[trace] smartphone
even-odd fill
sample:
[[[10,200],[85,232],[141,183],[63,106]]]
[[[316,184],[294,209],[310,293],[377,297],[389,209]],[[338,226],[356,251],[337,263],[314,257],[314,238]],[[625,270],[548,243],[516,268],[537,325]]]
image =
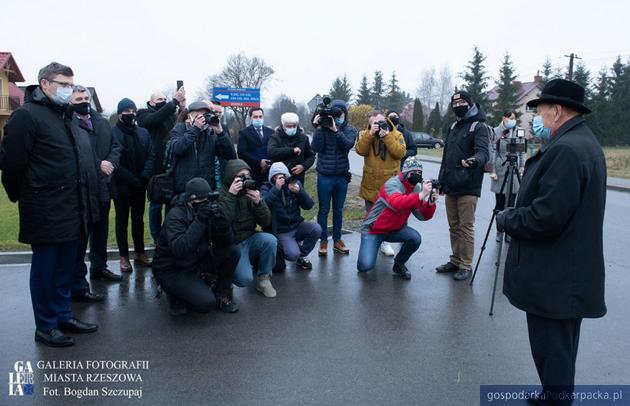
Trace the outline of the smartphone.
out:
[[[176,90],[179,90],[182,86],[183,88],[183,80],[177,80],[176,85]]]

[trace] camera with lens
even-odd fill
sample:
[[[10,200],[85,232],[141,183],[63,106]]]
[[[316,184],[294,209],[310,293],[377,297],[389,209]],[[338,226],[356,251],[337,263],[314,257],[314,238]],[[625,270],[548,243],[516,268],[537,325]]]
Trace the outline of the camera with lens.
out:
[[[339,118],[343,114],[343,110],[338,107],[331,107],[331,98],[326,95],[323,98],[322,103],[318,104],[316,110],[316,114],[320,116],[319,127],[332,127],[334,122],[334,118]]]
[[[432,189],[439,190],[440,190],[442,186],[438,179],[430,179]]]
[[[214,216],[219,210],[219,199],[220,193],[217,191],[211,191],[208,195],[208,202],[211,210]]]
[[[525,153],[526,151],[527,142],[525,138],[525,131],[522,129],[518,129],[507,139],[506,150],[508,154],[514,156],[521,153]]]
[[[220,124],[220,119],[219,115],[215,112],[204,113],[204,118],[207,124],[211,126],[216,126]]]
[[[379,125],[379,129],[374,135],[378,137],[379,135],[380,130],[391,131],[391,127],[387,121],[385,120],[383,120],[373,123]]]
[[[241,194],[245,194],[247,190],[257,190],[258,188],[257,182],[249,176],[247,175],[243,175],[239,177],[242,181],[243,187],[241,190]]]

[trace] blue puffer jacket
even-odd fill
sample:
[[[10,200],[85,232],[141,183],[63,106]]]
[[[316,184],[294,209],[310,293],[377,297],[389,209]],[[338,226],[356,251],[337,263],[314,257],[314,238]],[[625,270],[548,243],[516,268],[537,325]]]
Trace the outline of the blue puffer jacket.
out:
[[[329,176],[346,176],[349,171],[349,166],[348,153],[354,145],[358,134],[357,129],[348,123],[348,111],[346,107],[346,103],[342,100],[334,100],[331,104],[332,107],[340,107],[344,112],[345,120],[336,133],[327,128],[320,127],[315,130],[311,144],[311,149],[317,153],[317,163],[316,167],[318,174]]]
[[[191,126],[185,123],[177,123],[171,131],[171,140],[175,163],[174,173],[175,181],[175,192],[180,193],[184,192],[186,183],[194,177],[202,177],[212,186],[216,187],[215,172],[215,156],[227,160],[236,159],[236,153],[227,129],[223,128],[223,133],[216,135],[211,129],[201,130],[195,126]]]
[[[273,233],[285,233],[295,229],[305,220],[301,215],[300,209],[308,210],[312,208],[314,204],[313,200],[304,189],[303,185],[298,181],[300,189],[297,194],[292,192],[285,186],[281,190],[269,183],[266,183],[262,186],[261,191],[266,204],[272,210],[275,229]]]

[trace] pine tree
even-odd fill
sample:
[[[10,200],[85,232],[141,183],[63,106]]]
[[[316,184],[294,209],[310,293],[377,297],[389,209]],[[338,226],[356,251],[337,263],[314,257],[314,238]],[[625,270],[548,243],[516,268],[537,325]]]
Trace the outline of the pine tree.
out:
[[[463,80],[465,81],[464,88],[470,95],[474,103],[478,103],[487,112],[487,95],[486,91],[487,85],[487,78],[484,63],[486,57],[481,52],[477,46],[474,46],[472,59],[467,63],[467,71],[462,76]]]
[[[542,72],[541,81],[539,85],[539,89],[542,90],[547,83],[551,80],[553,79],[553,67],[550,60],[547,58],[544,63],[542,67]]]
[[[342,77],[338,77],[334,80],[331,88],[329,92],[330,97],[334,100],[337,99],[343,100],[349,103],[352,97],[352,89],[346,74]]]
[[[586,118],[587,123],[598,139],[601,145],[605,145],[607,141],[605,126],[607,119],[608,113],[607,109],[609,100],[609,92],[610,81],[606,69],[602,69],[599,73],[592,94],[589,107],[591,108],[592,114],[587,115]]]
[[[627,111],[630,111],[630,65],[625,65],[621,62],[621,58],[618,57],[612,68],[612,77],[610,80],[610,98],[607,104],[608,116],[604,126],[609,136],[609,140],[608,144],[616,146],[627,145],[630,143],[630,136],[627,131],[630,126],[630,116]]]
[[[381,71],[375,71],[374,76],[373,84],[371,90],[372,103],[371,103],[374,108],[378,110],[382,110],[384,106],[384,88],[383,75]]]
[[[516,78],[515,69],[508,53],[506,53],[499,74],[499,80],[496,81],[498,95],[495,103],[493,107],[493,122],[497,123],[501,121],[504,109],[517,109],[518,96],[521,90],[514,81]]]
[[[424,130],[424,115],[422,105],[419,99],[415,98],[414,100],[412,120],[411,131],[419,132]]]
[[[370,88],[368,82],[367,76],[364,74],[361,81],[360,87],[359,87],[356,101],[356,105],[372,105],[372,96]]]
[[[443,117],[442,118],[442,138],[444,138],[445,139],[448,134],[450,127],[456,120],[457,119],[452,109],[453,108],[447,108],[445,113]]]
[[[427,122],[425,131],[434,136],[439,136],[442,130],[442,119],[440,111],[439,102],[436,102],[435,106],[429,115]]]
[[[404,106],[404,95],[401,90],[398,84],[398,80],[394,71],[390,79],[388,86],[388,90],[386,98],[386,106],[388,110],[392,110],[400,112]]]
[[[591,95],[590,84],[590,72],[582,62],[578,63],[574,72],[573,81],[581,85],[585,90],[585,99],[586,101],[590,100]]]

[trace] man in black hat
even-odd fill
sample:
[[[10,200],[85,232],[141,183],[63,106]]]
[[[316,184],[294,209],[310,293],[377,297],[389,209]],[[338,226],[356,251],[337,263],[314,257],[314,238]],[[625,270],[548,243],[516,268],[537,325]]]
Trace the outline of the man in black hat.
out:
[[[467,280],[471,275],[472,263],[474,252],[474,228],[476,204],[481,192],[485,164],[489,158],[489,148],[490,128],[485,124],[486,116],[481,106],[473,101],[470,95],[465,91],[458,91],[451,97],[451,107],[458,120],[452,124],[446,137],[439,175],[439,180],[442,186],[440,193],[446,195],[445,201],[452,252],[448,262],[437,267],[436,271],[440,273],[453,273],[453,280]]]
[[[602,235],[606,193],[606,165],[603,152],[596,138],[586,124],[583,115],[591,111],[583,105],[584,90],[580,85],[563,79],[549,81],[539,98],[529,102],[527,107],[535,107],[544,129],[539,132],[549,134],[549,140],[527,163],[515,207],[501,212],[497,216],[497,227],[512,237],[506,261],[503,291],[513,305],[526,312],[531,351],[544,391],[572,393],[574,383],[575,365],[582,318],[599,318],[607,313],[604,298],[604,265]]]

